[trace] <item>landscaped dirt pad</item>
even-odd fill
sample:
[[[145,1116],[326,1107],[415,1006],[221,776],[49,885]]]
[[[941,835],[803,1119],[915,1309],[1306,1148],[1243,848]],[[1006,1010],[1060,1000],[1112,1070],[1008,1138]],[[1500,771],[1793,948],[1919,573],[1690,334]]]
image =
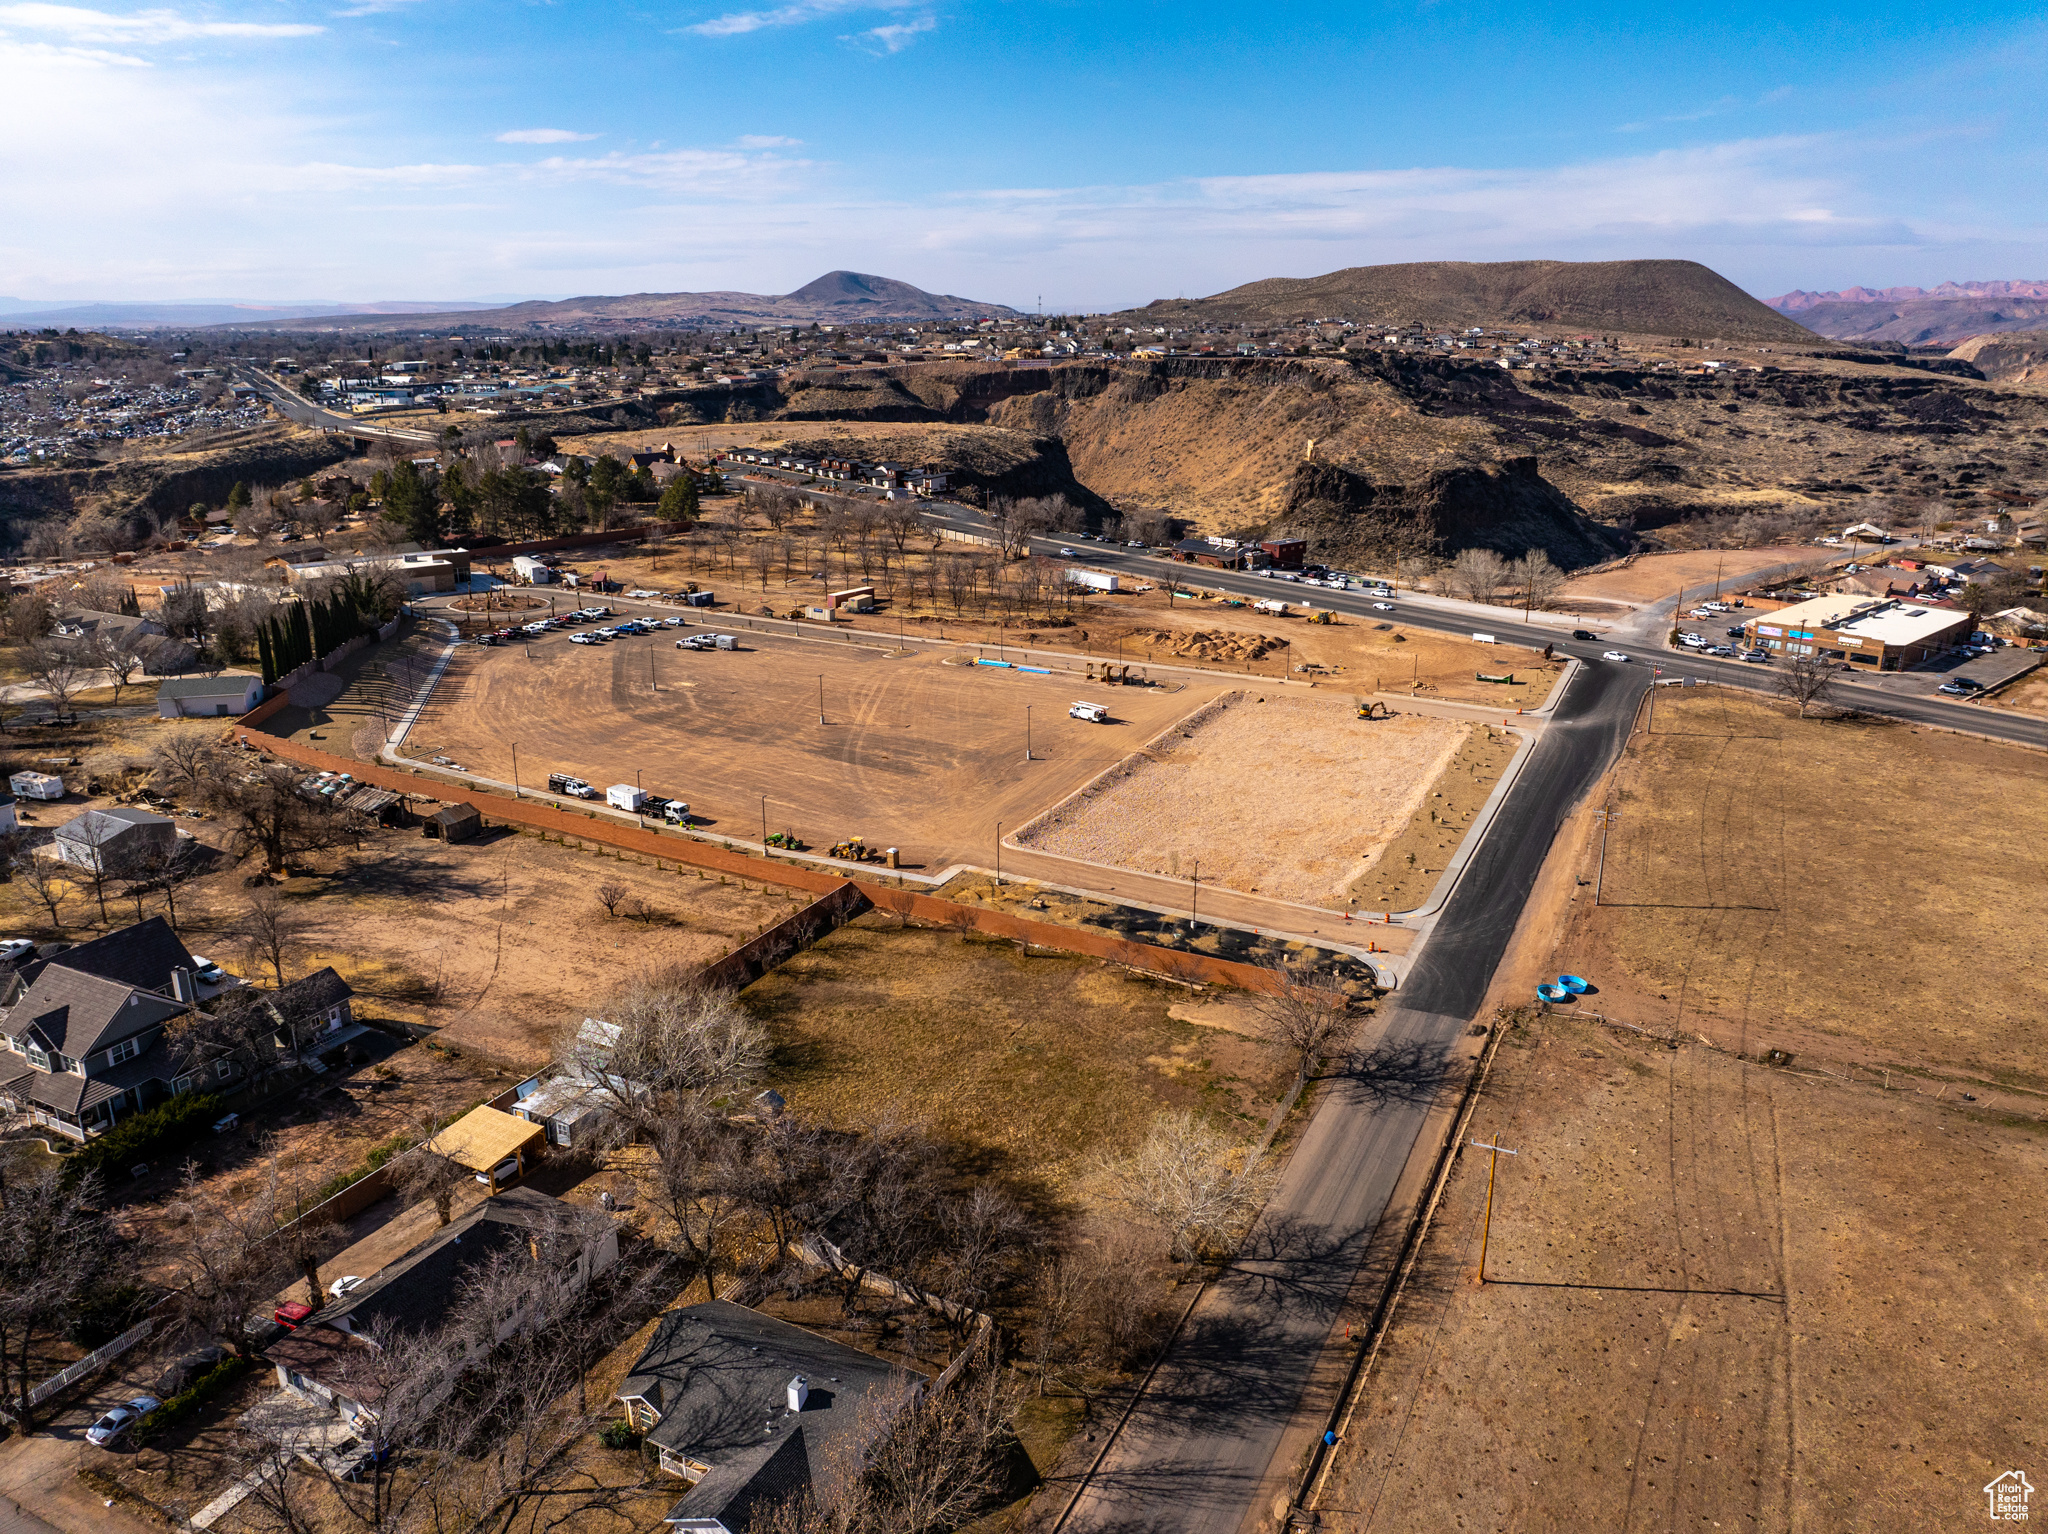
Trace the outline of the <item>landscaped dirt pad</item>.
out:
[[[1146,872],[1194,878],[1231,888],[1315,904],[1340,903],[1344,886],[1405,827],[1473,726],[1413,715],[1360,721],[1351,702],[1247,692],[1197,715],[1077,797],[1037,821],[1016,839],[1033,850]]]

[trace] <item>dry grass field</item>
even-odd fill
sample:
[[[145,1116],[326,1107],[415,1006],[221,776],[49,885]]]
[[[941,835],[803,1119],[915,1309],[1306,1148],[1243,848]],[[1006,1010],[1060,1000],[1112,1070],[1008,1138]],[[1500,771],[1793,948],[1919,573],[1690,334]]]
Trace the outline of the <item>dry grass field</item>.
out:
[[[409,755],[442,754],[487,777],[510,782],[516,743],[523,783],[539,786],[551,770],[573,771],[597,786],[640,779],[649,791],[685,799],[714,832],[758,841],[764,813],[771,830],[790,828],[816,848],[859,834],[873,847],[899,846],[906,867],[938,868],[991,856],[997,822],[1019,825],[1218,693],[1221,685],[1107,689],[1115,722],[1106,726],[1070,719],[1067,706],[1089,690],[1072,674],[1038,676],[966,666],[951,650],[825,641],[743,631],[741,651],[678,652],[671,636],[621,641],[604,648],[572,645],[559,633],[525,648],[462,652],[407,744]],[[818,724],[821,678],[825,723]],[[1027,724],[1033,759],[1025,761]]]
[[[1017,839],[1021,846],[1050,854],[1177,877],[1187,876],[1199,860],[1204,880],[1233,889],[1325,906],[1341,902],[1362,861],[1376,856],[1423,802],[1474,726],[1412,714],[1388,720],[1361,721],[1349,700],[1249,692],[1216,704],[1136,757],[1120,771],[1042,818]]]
[[[1601,985],[1600,1010],[1643,1024],[1705,1032],[1751,1055],[1765,1038],[1774,1046],[1880,1066],[1964,1073],[2048,1091],[2048,978],[2039,961],[2048,930],[2042,831],[2048,827],[2048,756],[1883,720],[1798,720],[1789,707],[1731,690],[1704,688],[1659,695],[1653,732],[1635,736],[1617,773],[1601,906],[1582,898],[1558,947],[1559,964]]]
[[[1711,597],[1717,580],[1724,591],[1735,588],[1750,572],[1810,559],[1819,562],[1833,551],[1784,546],[1743,549],[1714,549],[1643,555],[1627,566],[1566,580],[1558,603],[1568,609],[1576,598],[1635,603],[1659,601],[1674,596],[1682,589],[1695,596]]]
[[[1095,1154],[1130,1150],[1158,1111],[1194,1109],[1254,1140],[1292,1074],[1285,1051],[1236,1032],[1186,1023],[1170,1014],[1188,999],[1184,989],[1076,956],[1019,952],[1012,945],[928,930],[900,929],[894,920],[871,914],[833,934],[741,993],[744,1001],[770,1026],[778,1050],[769,1081],[800,1110],[859,1125],[891,1112],[925,1121],[1009,1173],[1037,1181],[1058,1198],[1089,1198]]]
[[[2048,1369],[2048,1332],[2037,1300],[2038,1238],[2021,1213],[2048,1197],[2048,1149],[2038,1124],[2006,1121],[1914,1093],[1775,1070],[1693,1044],[1673,1048],[1556,1017],[1507,1038],[1471,1130],[1522,1152],[1501,1160],[1484,1287],[1476,1285],[1487,1158],[1468,1149],[1458,1163],[1412,1284],[1319,1503],[1324,1528],[1351,1534],[1449,1525],[1473,1530],[1906,1530],[1964,1528],[1984,1518],[1983,1484],[2005,1471],[2039,1463],[2033,1383]]]

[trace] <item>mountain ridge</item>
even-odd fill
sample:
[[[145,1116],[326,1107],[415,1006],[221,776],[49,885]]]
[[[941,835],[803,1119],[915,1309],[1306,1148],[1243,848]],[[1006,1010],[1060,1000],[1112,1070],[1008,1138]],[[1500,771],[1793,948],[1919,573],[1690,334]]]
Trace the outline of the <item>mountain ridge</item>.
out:
[[[1010,316],[1020,312],[1008,306],[927,291],[896,279],[838,268],[787,294],[767,295],[733,291],[588,295],[556,301],[532,301],[505,306],[406,315],[406,329],[435,329],[484,323],[501,328],[573,327],[598,324],[694,322],[709,325],[775,325],[909,319],[945,320]],[[356,313],[281,319],[249,327],[263,329],[375,329],[381,317]]]
[[[1157,300],[1132,313],[1149,319],[1224,320],[1276,323],[1326,316],[1378,323],[1414,322],[1445,327],[1512,326],[1731,340],[1813,341],[1813,334],[1702,264],[1684,260],[1649,259],[1599,262],[1532,261],[1405,263],[1347,268],[1310,278],[1266,278],[1199,300]]]

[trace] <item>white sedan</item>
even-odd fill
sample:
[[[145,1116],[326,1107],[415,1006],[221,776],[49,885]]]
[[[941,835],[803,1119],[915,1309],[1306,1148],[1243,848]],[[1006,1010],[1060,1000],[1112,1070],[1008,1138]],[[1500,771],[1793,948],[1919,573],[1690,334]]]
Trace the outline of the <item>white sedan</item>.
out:
[[[1631,658],[1627,653],[1616,650],[1610,650],[1602,653],[1601,659],[1616,662],[1628,662]]]
[[[1395,611],[1395,605],[1390,602],[1381,601],[1371,604],[1373,610],[1384,611]]]

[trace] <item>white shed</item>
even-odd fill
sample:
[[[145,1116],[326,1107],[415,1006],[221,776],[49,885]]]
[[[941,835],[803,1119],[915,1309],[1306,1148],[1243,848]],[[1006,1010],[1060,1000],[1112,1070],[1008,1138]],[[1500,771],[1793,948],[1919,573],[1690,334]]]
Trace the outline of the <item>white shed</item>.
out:
[[[535,585],[552,583],[555,578],[555,571],[541,559],[531,556],[522,555],[514,557],[511,562],[516,579]]]

